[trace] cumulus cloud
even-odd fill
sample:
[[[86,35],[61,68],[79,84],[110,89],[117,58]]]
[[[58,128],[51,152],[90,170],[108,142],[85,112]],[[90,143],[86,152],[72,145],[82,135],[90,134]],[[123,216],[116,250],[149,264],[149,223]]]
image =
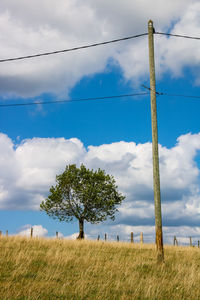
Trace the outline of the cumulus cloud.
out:
[[[5,134],[0,134],[0,140],[2,157],[0,161],[2,168],[0,172],[0,208],[5,209],[9,207],[9,209],[38,209],[38,205],[44,198],[47,195],[48,189],[55,181],[55,175],[63,170],[66,164],[71,162],[78,163],[84,154],[85,150],[82,143],[77,139],[73,139],[65,140],[64,138],[56,139],[45,139],[35,138],[30,140],[28,139],[23,141],[18,145],[14,145],[10,139]]]
[[[178,0],[174,1],[154,0],[126,0],[112,1],[100,0],[95,1],[89,0],[61,0],[41,1],[37,0],[30,2],[23,0],[0,0],[0,41],[2,45],[0,55],[1,59],[67,48],[139,33],[147,32],[147,22],[151,17],[155,22],[156,30],[161,31],[171,30],[172,32],[197,35],[199,31],[199,18],[200,4],[198,0]],[[1,64],[0,73],[0,93],[5,97],[13,95],[28,97],[37,96],[45,92],[66,95],[69,91],[82,77],[104,71],[110,58],[118,63],[122,70],[125,78],[135,83],[141,78],[145,78],[148,71],[147,37],[136,40],[72,53],[56,55],[34,59]],[[192,41],[156,36],[156,54],[157,70],[160,75],[169,70],[175,76],[180,76],[184,67],[189,66],[194,67],[199,64],[200,58],[196,41]],[[200,79],[196,72],[196,84]]]
[[[46,228],[45,228],[41,225],[32,225],[34,226],[29,225],[25,225],[25,227],[24,225],[22,229],[21,227],[21,229],[18,233],[18,235],[23,236],[30,237],[31,235],[31,228],[33,228],[33,237],[43,237],[47,236],[48,232]]]
[[[38,210],[41,202],[48,194],[49,189],[51,185],[55,184],[55,175],[63,172],[66,165],[74,163],[78,165],[83,163],[89,168],[100,168],[111,174],[115,177],[119,189],[127,198],[119,209],[116,218],[115,225],[134,226],[154,226],[154,209],[152,171],[152,154],[151,143],[137,144],[133,142],[119,142],[105,145],[95,146],[90,146],[86,149],[80,140],[73,138],[68,140],[63,138],[36,138],[24,140],[16,145],[6,134],[0,134],[0,209],[34,210]],[[188,134],[180,136],[177,140],[177,144],[170,149],[159,145],[160,161],[161,189],[163,220],[164,226],[199,226],[200,220],[200,209],[199,168],[195,160],[200,148],[200,133],[198,134]],[[110,220],[109,225],[113,224]]]
[[[79,232],[75,233],[74,233],[68,236],[63,236],[64,239],[71,240],[76,240],[79,235]],[[88,239],[88,235],[86,233],[84,237],[86,239]]]

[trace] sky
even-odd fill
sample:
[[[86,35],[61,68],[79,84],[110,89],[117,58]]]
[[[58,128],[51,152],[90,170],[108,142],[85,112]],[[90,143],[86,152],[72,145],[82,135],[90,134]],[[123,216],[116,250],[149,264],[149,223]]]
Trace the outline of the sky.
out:
[[[92,169],[101,168],[115,177],[119,191],[127,197],[119,208],[114,222],[109,220],[97,225],[85,224],[86,236],[93,239],[107,232],[109,239],[115,239],[118,234],[121,240],[130,240],[130,232],[134,232],[135,240],[139,240],[140,231],[144,233],[144,241],[151,242],[155,240],[154,217],[150,100],[150,95],[75,102],[71,101],[77,99],[149,92],[142,85],[149,87],[148,36],[138,38],[93,48],[24,60],[13,61],[0,63],[0,105],[5,104],[66,100],[66,103],[48,104],[39,104],[31,106],[0,107],[0,230],[12,234],[30,235],[30,228],[34,227],[34,235],[52,237],[58,232],[60,237],[74,238],[78,230],[78,222],[66,223],[54,220],[39,210],[40,203],[48,196],[50,187],[55,184],[56,174],[62,173],[68,164],[83,164]],[[15,57],[71,48],[125,37],[148,32],[148,20],[152,18],[156,32],[187,35],[200,37],[200,3],[196,0],[178,0],[174,1],[154,0],[84,0],[36,0],[32,1],[20,0],[0,0],[0,59]],[[172,95],[187,95],[200,96],[200,61],[199,40],[154,35],[155,45],[156,85],[157,92],[169,94],[157,97],[158,129],[164,243],[172,243],[174,234],[181,243],[188,243],[191,235],[195,244],[200,238],[200,130],[199,121],[200,99],[174,96]]]

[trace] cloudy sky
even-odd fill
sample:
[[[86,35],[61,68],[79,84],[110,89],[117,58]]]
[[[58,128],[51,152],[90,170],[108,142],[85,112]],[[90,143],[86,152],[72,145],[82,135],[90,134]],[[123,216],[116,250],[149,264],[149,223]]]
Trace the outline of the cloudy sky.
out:
[[[69,100],[67,104],[58,104],[10,107],[0,107],[0,228],[3,232],[28,234],[32,225],[36,235],[47,236],[54,236],[57,230],[61,236],[71,236],[79,230],[77,222],[66,224],[51,219],[39,210],[39,204],[48,195],[49,187],[55,183],[55,176],[63,171],[66,165],[72,163],[79,165],[83,163],[89,168],[102,168],[115,177],[120,191],[126,195],[126,199],[117,214],[115,222],[108,221],[97,226],[86,224],[86,234],[91,238],[106,232],[111,238],[118,234],[125,240],[129,238],[131,230],[135,233],[136,241],[143,230],[146,241],[154,241],[154,205],[152,183],[152,158],[150,104],[149,95],[137,97],[76,102],[70,100],[90,97],[97,97],[146,92],[142,85],[149,86],[148,59],[148,37],[144,36],[136,39],[78,51],[24,60],[0,63],[0,105],[7,104],[62,100]],[[0,0],[0,59],[4,59],[70,48],[148,32],[147,24],[149,19],[153,20],[156,31],[200,37],[200,3],[196,0],[117,0],[47,0]],[[196,40],[155,35],[155,48],[157,91],[169,94],[157,97],[162,208],[165,242],[171,242],[174,234],[183,242],[187,242],[190,235],[197,241],[200,237],[200,130],[199,121],[200,99],[180,97],[171,95],[187,95],[200,96],[200,41]]]

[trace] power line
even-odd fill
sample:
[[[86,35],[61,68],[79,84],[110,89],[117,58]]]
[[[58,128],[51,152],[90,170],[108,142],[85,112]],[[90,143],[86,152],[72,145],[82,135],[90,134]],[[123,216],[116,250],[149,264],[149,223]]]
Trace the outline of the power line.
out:
[[[174,94],[162,93],[164,92],[161,93],[157,92],[158,95],[163,96],[177,97],[192,98],[200,99],[200,96],[189,95],[179,94]]]
[[[29,106],[42,104],[50,104],[65,103],[76,102],[89,101],[102,100],[118,98],[132,97],[137,96],[149,95],[149,93],[145,92],[147,93],[141,93],[127,94],[108,96],[99,97],[83,98],[67,100],[63,100],[47,101],[42,101],[23,103],[3,104],[0,104],[0,107],[8,107],[25,106]]]
[[[162,92],[155,91],[155,93],[159,96],[164,96],[177,97],[192,98],[200,99],[200,96],[191,95],[177,94],[173,94]],[[146,89],[149,89],[147,90],[152,91],[152,89],[144,85],[140,85]]]
[[[155,34],[162,35],[171,36],[175,37],[184,38],[191,39],[200,40],[200,37],[196,37],[185,35],[175,34],[167,33],[159,32],[155,32]]]
[[[70,52],[78,50],[90,48],[95,47],[102,45],[105,45],[118,42],[132,39],[148,35],[148,33],[144,33],[142,34],[134,35],[117,39],[106,41],[103,42],[86,45],[72,48],[60,50],[49,52],[42,53],[31,55],[24,56],[12,58],[1,59],[0,62],[0,63],[4,62],[21,60],[34,58],[37,57],[45,56],[62,53],[66,52]]]
[[[65,49],[48,52],[41,53],[30,55],[23,56],[17,57],[12,58],[0,59],[0,63],[6,62],[13,61],[28,59],[44,56],[46,56],[63,53],[68,52],[76,51],[78,50],[90,48],[113,43],[119,42],[136,38],[148,35],[148,33],[144,33],[142,34],[134,35],[117,39],[101,42],[82,46]],[[175,34],[159,32],[155,32],[154,34],[170,36],[176,37],[183,38],[191,39],[200,40],[200,37],[196,37],[185,35]]]
[[[101,42],[82,46],[65,49],[48,52],[41,53],[30,55],[23,56],[17,57],[12,58],[0,59],[0,63],[6,62],[13,61],[28,59],[44,56],[46,56],[63,53],[68,52],[76,51],[78,50],[90,48],[113,43],[119,42],[136,38],[148,35],[148,33],[144,33],[142,34],[134,35],[117,39]],[[191,39],[200,40],[200,37],[196,37],[185,35],[174,34],[159,32],[155,32],[155,34],[162,35],[171,36],[175,37]]]
[[[39,101],[24,103],[20,103],[4,104],[0,104],[0,107],[9,107],[26,106],[43,105],[51,104],[68,103],[74,102],[93,101],[100,100],[125,98],[129,97],[142,96],[149,95],[148,91],[143,93],[125,94],[119,95],[105,96],[99,97],[83,98],[67,100],[63,100],[47,101]],[[159,96],[181,97],[185,98],[189,98],[200,99],[200,96],[191,95],[177,94],[171,94],[163,92],[160,92],[156,91],[155,93]],[[151,91],[151,89],[143,85],[141,85],[145,88]]]

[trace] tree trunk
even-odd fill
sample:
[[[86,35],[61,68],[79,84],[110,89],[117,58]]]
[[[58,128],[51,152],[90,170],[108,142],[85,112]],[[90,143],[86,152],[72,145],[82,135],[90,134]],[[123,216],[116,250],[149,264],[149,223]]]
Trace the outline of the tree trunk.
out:
[[[84,239],[84,219],[79,219],[79,237],[78,235],[77,239]]]

